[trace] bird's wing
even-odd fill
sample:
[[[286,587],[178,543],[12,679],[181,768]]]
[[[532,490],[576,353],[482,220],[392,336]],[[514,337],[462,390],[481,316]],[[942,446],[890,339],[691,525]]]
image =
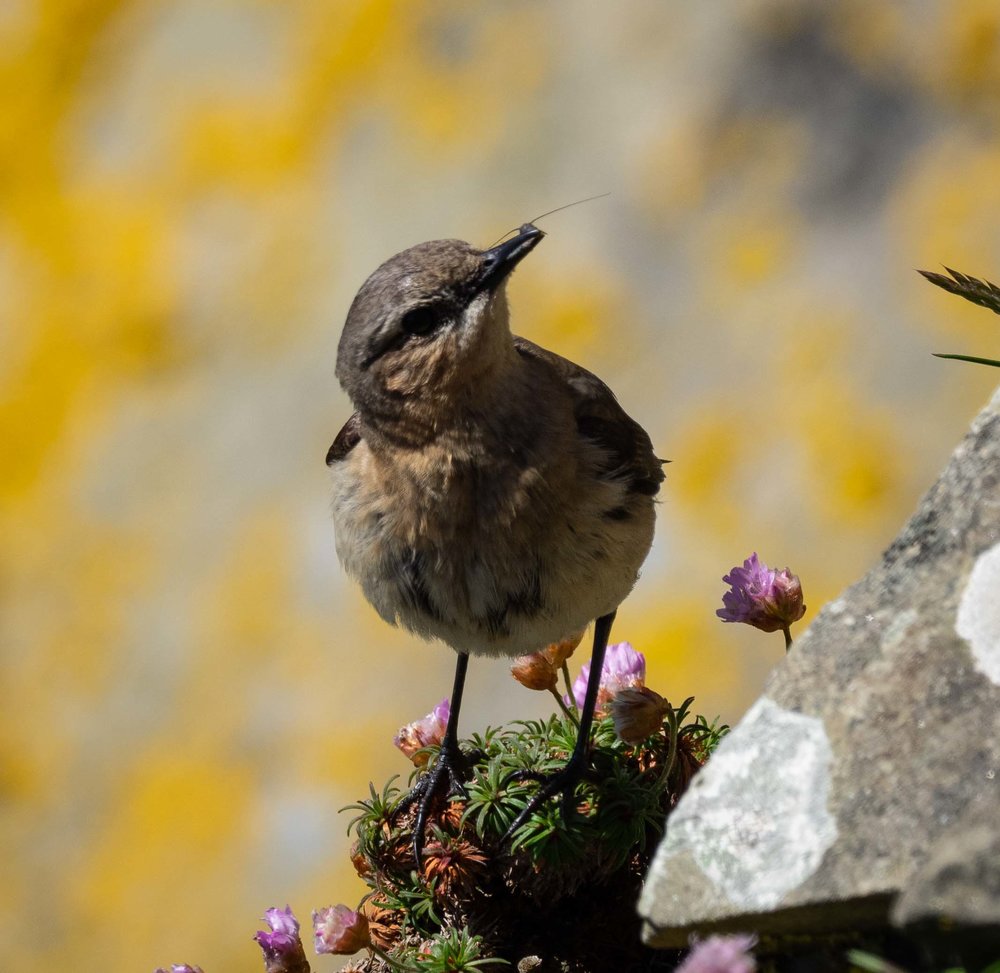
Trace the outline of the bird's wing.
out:
[[[361,425],[359,413],[354,412],[337,435],[329,449],[326,456],[326,465],[330,466],[344,459],[357,445],[361,440]]]
[[[664,478],[663,463],[654,453],[650,438],[643,428],[622,409],[610,388],[595,375],[582,367],[519,336],[514,336],[515,347],[522,356],[540,361],[548,365],[565,384],[573,400],[575,417],[580,434],[601,446],[608,453],[607,475],[624,478],[633,492],[652,496],[657,493]]]

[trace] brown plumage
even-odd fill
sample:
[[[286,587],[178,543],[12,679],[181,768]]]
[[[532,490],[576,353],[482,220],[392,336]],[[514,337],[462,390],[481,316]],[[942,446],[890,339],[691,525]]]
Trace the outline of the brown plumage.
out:
[[[580,630],[596,617],[608,619],[633,587],[653,537],[654,499],[664,475],[646,432],[624,412],[607,385],[587,370],[510,332],[505,283],[514,266],[542,239],[542,232],[527,224],[514,239],[484,252],[455,239],[424,243],[391,258],[366,281],[352,304],[338,350],[337,375],[356,408],[326,455],[332,474],[336,546],[341,562],[382,617],[423,637],[440,639],[459,652],[462,679],[465,653],[516,656],[537,650]],[[457,761],[457,742],[445,742]]]

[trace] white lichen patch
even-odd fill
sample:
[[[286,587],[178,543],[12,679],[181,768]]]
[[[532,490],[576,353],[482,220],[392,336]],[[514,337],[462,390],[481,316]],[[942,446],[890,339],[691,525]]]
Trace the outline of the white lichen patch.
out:
[[[960,599],[956,620],[956,632],[968,642],[976,668],[994,683],[1000,685],[1000,543],[987,550],[978,557]]]
[[[662,864],[674,854],[687,851],[707,878],[735,905],[750,911],[770,909],[813,874],[837,836],[836,822],[827,809],[832,751],[821,719],[786,710],[763,696],[720,746],[669,819],[666,837],[657,856]]]

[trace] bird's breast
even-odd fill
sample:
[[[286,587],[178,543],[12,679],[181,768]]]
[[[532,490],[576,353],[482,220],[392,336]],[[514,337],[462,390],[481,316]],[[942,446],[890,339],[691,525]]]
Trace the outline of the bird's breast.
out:
[[[538,459],[506,452],[474,458],[465,451],[443,448],[379,458],[362,443],[334,472],[333,507],[338,554],[347,572],[359,581],[368,600],[385,619],[427,637],[437,637],[463,652],[516,655],[534,651],[585,626],[590,620],[618,606],[633,585],[652,538],[652,503],[632,504],[619,485],[589,475],[585,456],[571,451]]]

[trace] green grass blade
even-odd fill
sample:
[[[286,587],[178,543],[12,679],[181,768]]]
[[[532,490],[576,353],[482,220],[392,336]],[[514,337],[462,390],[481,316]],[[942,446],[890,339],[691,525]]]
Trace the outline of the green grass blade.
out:
[[[1000,367],[1000,360],[995,360],[986,358],[956,354],[933,353],[934,357],[963,361],[987,365],[995,367]]]

